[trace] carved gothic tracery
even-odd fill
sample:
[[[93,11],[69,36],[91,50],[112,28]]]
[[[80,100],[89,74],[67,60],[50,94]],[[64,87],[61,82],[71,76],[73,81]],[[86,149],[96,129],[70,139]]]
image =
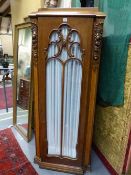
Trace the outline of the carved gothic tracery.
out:
[[[45,51],[49,51],[47,52],[51,54],[49,54],[48,55],[48,60],[51,59],[59,58],[62,63],[63,61],[63,63],[68,59],[74,59],[83,61],[82,60],[83,55],[84,51],[81,48],[80,36],[77,30],[73,29],[67,24],[63,24],[59,26],[59,28],[52,31],[49,37],[49,45],[47,50],[45,47]],[[63,54],[66,57],[68,58],[63,58]],[[50,52],[53,48],[53,52],[51,53]]]

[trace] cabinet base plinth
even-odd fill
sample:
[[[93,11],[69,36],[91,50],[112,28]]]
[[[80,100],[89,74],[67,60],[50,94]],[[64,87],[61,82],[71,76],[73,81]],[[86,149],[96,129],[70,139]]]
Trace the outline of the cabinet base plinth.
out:
[[[83,169],[79,167],[64,165],[63,165],[51,163],[41,161],[41,158],[40,160],[37,156],[34,158],[34,162],[38,164],[40,168],[52,170],[57,171],[68,173],[76,174],[83,175],[84,173]]]

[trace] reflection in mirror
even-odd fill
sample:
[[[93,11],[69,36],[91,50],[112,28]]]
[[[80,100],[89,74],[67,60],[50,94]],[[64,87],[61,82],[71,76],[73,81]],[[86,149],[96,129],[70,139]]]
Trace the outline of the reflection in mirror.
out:
[[[16,95],[14,101],[15,101],[14,110],[14,124],[16,128],[24,137],[27,141],[29,141],[31,136],[31,125],[32,105],[32,99],[31,80],[31,54],[32,38],[31,25],[28,23],[24,24],[18,25],[16,27],[16,38],[15,43],[16,41],[15,56],[16,56],[15,61],[16,59],[15,66],[16,70],[15,71],[15,93]]]

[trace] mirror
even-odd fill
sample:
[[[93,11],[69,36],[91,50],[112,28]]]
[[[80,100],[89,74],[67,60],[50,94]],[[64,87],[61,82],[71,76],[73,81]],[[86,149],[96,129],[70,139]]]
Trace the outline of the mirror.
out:
[[[15,61],[14,66],[15,66],[14,71],[14,98],[13,123],[15,127],[18,131],[24,138],[27,142],[31,140],[31,132],[32,104],[32,85],[31,87],[32,81],[32,73],[31,75],[32,63],[31,59],[32,53],[32,38],[31,23],[24,23],[15,26],[15,30],[14,49],[14,57]]]

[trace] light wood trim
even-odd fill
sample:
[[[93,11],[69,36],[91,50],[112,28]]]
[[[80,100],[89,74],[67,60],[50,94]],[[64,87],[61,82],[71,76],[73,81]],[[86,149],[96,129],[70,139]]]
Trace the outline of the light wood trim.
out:
[[[29,142],[30,140],[27,136],[26,132],[25,132],[21,126],[17,125],[14,126],[14,127],[18,132],[24,139],[25,141]]]
[[[14,71],[13,86],[13,125],[16,125],[17,120],[16,117],[16,109],[17,103],[16,102],[17,94],[16,90],[17,86],[16,84],[17,74],[17,66],[18,68],[17,64],[17,60],[18,54],[17,50],[18,44],[18,31],[16,27],[15,28],[14,44],[14,51],[13,49],[14,57],[14,66],[15,64]]]
[[[17,130],[23,137],[28,143],[31,139],[32,135],[32,130],[31,126],[32,122],[32,104],[33,106],[32,102],[33,98],[32,100],[32,92],[33,94],[32,89],[33,91],[32,84],[32,59],[31,57],[31,62],[30,64],[31,68],[30,83],[31,81],[30,86],[29,93],[30,98],[29,102],[28,117],[28,126],[27,135],[25,132],[18,124],[17,126],[17,99],[16,101],[17,97],[17,79],[18,63],[18,43],[19,33],[19,29],[22,29],[30,27],[31,29],[31,23],[23,23],[15,26],[15,30],[14,47],[14,51],[13,49],[14,55],[14,63],[15,67],[14,68],[14,72],[13,87],[14,87],[13,90],[13,124],[14,126]]]
[[[39,11],[31,14],[29,15],[30,17],[33,16],[31,17],[36,16],[89,16],[96,17],[94,16],[99,17],[105,17],[105,14],[101,12],[99,12],[97,8],[42,8],[44,9],[39,9]]]
[[[45,168],[50,170],[51,168],[51,170],[60,171],[67,173],[78,174],[79,175],[83,175],[84,173],[82,168],[73,166],[62,165],[60,164],[48,163],[43,161],[42,162],[40,158],[36,157],[35,156],[34,162],[40,165],[38,166],[41,168]]]

